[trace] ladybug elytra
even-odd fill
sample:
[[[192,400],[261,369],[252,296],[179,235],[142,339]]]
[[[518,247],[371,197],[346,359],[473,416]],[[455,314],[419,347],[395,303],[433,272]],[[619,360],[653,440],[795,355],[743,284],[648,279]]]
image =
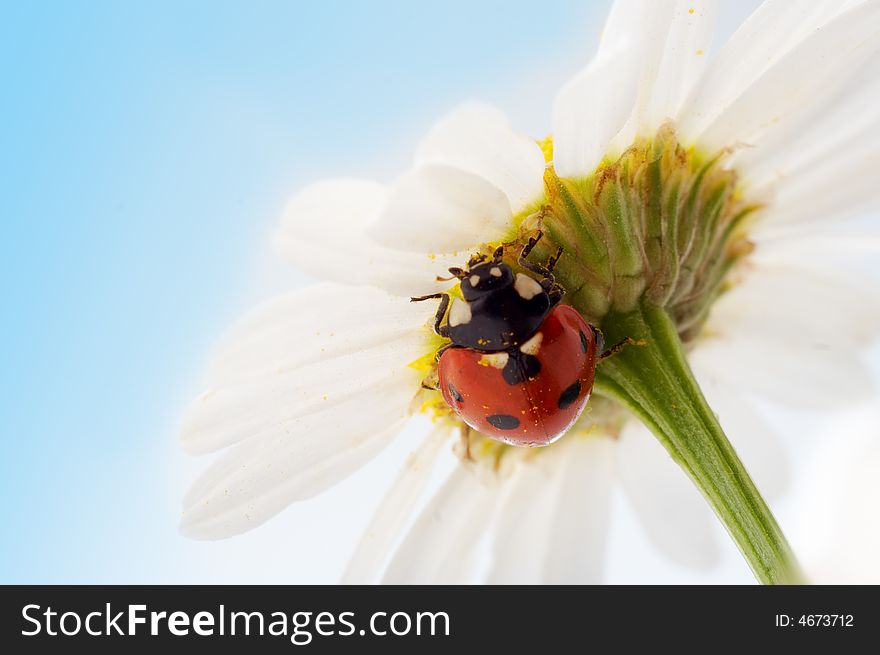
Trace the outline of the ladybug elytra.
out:
[[[438,298],[442,300],[435,318],[434,329],[439,335],[450,339],[451,343],[440,351],[437,372],[438,386],[446,403],[472,428],[483,434],[512,445],[541,446],[554,442],[578,419],[590,396],[596,367],[603,346],[601,333],[570,306],[558,304],[565,292],[555,281],[552,271],[563,249],[544,266],[527,261],[527,257],[542,236],[540,232],[522,248],[518,261],[521,267],[537,276],[516,272],[503,261],[503,246],[498,248],[490,259],[483,255],[471,258],[467,269],[451,268],[450,273],[459,279],[462,298],[453,298],[444,292],[411,299],[417,301]]]

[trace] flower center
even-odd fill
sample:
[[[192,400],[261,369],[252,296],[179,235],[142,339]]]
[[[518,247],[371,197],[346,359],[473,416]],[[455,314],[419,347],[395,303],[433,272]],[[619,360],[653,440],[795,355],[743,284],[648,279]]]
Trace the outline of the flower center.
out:
[[[535,249],[535,260],[550,256],[561,245],[565,253],[556,266],[556,277],[566,290],[564,301],[579,310],[585,317],[600,328],[607,314],[629,312],[643,299],[665,308],[673,319],[685,344],[695,339],[712,304],[724,288],[729,271],[753,249],[746,237],[747,220],[761,205],[743,201],[734,169],[725,168],[726,152],[707,155],[696,148],[685,149],[678,143],[672,125],[666,124],[651,138],[639,139],[616,160],[603,162],[593,175],[579,179],[560,179],[549,165],[545,175],[545,197],[515,218],[510,240],[521,240],[519,236],[540,226],[546,236]]]
[[[566,291],[562,302],[576,308],[588,321],[604,330],[615,317],[633,311],[642,301],[664,308],[672,319],[684,344],[691,343],[698,336],[713,303],[730,283],[730,272],[753,248],[746,236],[749,219],[762,205],[744,201],[734,169],[726,167],[727,151],[708,155],[697,148],[684,148],[677,140],[673,126],[666,124],[651,138],[641,138],[616,159],[607,158],[591,176],[575,179],[558,177],[550,163],[545,171],[545,194],[516,216],[504,241],[507,246],[522,245],[540,229],[544,235],[529,257],[536,262],[547,261],[562,246],[563,254],[554,268],[556,279]],[[614,402],[595,395],[574,429],[583,433],[598,425],[614,434],[622,423],[626,413]],[[492,441],[465,427],[459,456],[495,467],[515,449]],[[417,407],[445,417],[447,410],[439,393],[430,390],[417,398]],[[548,140],[541,144],[549,163],[553,144]],[[499,244],[484,244],[480,252],[489,254]]]

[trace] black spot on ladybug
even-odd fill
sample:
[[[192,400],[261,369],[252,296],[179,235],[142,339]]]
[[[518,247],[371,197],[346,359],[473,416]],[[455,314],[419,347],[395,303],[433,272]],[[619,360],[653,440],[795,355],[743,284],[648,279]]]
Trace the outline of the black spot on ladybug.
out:
[[[564,390],[560,396],[557,404],[560,409],[565,409],[574,403],[580,394],[581,390],[581,385],[580,381],[576,381]]]
[[[510,385],[516,385],[530,378],[536,377],[541,372],[541,365],[539,360],[536,356],[524,353],[520,351],[514,351],[509,354],[508,360],[502,371],[502,375],[505,381]]]
[[[494,427],[501,430],[511,430],[520,426],[520,420],[513,416],[505,414],[496,414],[494,415],[490,415],[486,417],[487,422]]]
[[[449,394],[455,401],[459,403],[463,402],[463,398],[457,388],[451,384],[448,384],[447,387]]]
[[[587,339],[585,335],[582,331],[579,330],[580,341],[581,345],[581,349],[583,353],[586,353],[588,348],[588,344]]]

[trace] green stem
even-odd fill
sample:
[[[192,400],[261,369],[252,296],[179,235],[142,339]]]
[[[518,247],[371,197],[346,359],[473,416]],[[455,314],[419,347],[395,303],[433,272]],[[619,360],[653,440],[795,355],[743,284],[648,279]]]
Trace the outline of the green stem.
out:
[[[726,437],[693,376],[684,356],[680,339],[673,323],[663,308],[643,303],[637,310],[624,314],[609,314],[601,321],[607,344],[613,344],[628,338],[636,342],[601,363],[597,371],[595,391],[625,405],[648,426],[674,459],[689,475],[707,499],[745,557],[759,581],[766,584],[794,583],[798,581],[797,567],[787,542],[773,516]]]

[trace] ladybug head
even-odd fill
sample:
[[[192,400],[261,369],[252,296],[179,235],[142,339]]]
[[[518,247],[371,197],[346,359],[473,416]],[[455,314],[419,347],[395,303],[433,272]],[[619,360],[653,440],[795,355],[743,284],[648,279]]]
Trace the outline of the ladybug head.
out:
[[[513,285],[515,278],[513,271],[508,265],[500,261],[499,257],[491,261],[471,266],[461,277],[461,291],[465,300],[471,301],[487,294]]]

